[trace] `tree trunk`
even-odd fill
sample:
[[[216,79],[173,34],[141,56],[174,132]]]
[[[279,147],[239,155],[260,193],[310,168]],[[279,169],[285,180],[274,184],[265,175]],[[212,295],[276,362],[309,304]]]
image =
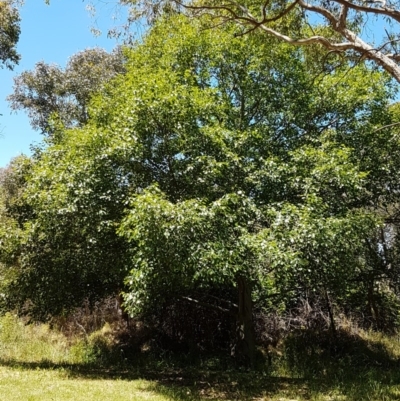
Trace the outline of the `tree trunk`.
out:
[[[368,303],[371,313],[371,314],[375,321],[376,328],[379,330],[383,329],[382,321],[379,310],[375,302],[374,289],[374,281],[372,278],[371,280],[368,287]]]
[[[238,305],[239,306],[237,318],[236,333],[236,342],[232,350],[233,356],[237,358],[239,362],[251,368],[254,367],[255,355],[255,337],[252,316],[251,284],[242,276],[238,276],[237,280],[239,300]]]
[[[325,294],[327,307],[330,321],[330,328],[332,332],[333,338],[336,343],[337,340],[337,333],[335,321],[333,311],[332,306],[327,289],[325,287]]]

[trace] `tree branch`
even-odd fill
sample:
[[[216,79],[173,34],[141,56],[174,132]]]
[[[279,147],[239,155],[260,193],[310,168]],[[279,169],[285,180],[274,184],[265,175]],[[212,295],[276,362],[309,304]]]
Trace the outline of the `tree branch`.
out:
[[[229,309],[224,308],[216,305],[205,302],[200,301],[186,296],[181,296],[181,299],[195,304],[201,307],[216,310],[220,312],[227,313],[232,315],[236,315],[236,309],[233,308]]]
[[[369,13],[373,14],[382,15],[389,17],[397,21],[398,22],[400,22],[400,12],[394,9],[386,7],[369,7],[357,4],[355,4],[347,0],[334,0],[335,2],[347,7],[356,11]]]
[[[389,124],[376,129],[372,132],[374,133],[378,132],[384,129],[391,128],[391,127],[400,125],[400,122],[394,122],[396,123]]]
[[[344,29],[346,28],[347,22],[348,10],[349,10],[347,6],[342,5],[341,11],[339,17],[338,24],[338,28],[339,30]]]
[[[262,8],[262,18],[261,20],[252,14],[249,9],[235,0],[226,0],[224,3],[215,5],[198,3],[195,5],[184,4],[183,0],[171,0],[175,1],[183,7],[187,9],[202,11],[218,12],[227,13],[230,17],[222,15],[218,15],[226,20],[251,25],[246,33],[250,32],[258,28],[282,41],[293,45],[304,46],[315,44],[319,44],[332,51],[341,51],[352,50],[358,53],[365,58],[374,61],[384,69],[394,78],[400,83],[400,67],[397,63],[400,59],[400,55],[386,52],[383,48],[377,49],[371,45],[363,41],[361,37],[354,32],[347,28],[347,19],[349,10],[354,10],[360,12],[374,13],[378,15],[384,15],[390,17],[396,21],[400,22],[400,11],[386,7],[368,7],[363,5],[355,4],[347,0],[332,0],[331,2],[341,6],[340,11],[337,16],[327,8],[309,3],[305,0],[295,0],[277,14],[268,18],[267,12],[267,8],[270,2],[266,0]],[[306,11],[318,14],[327,20],[331,28],[343,37],[346,41],[338,43],[333,40],[321,35],[314,35],[309,37],[299,38],[293,38],[280,32],[268,25],[271,23],[277,21],[292,11],[297,6]]]
[[[286,15],[295,8],[296,5],[300,3],[300,0],[296,0],[283,10],[277,15],[271,18],[267,18],[266,13],[266,8],[264,5],[263,10],[263,18],[262,23],[267,23],[274,22],[280,19]]]
[[[300,7],[309,11],[315,12],[321,15],[327,19],[331,24],[333,27],[337,27],[339,23],[339,22],[335,16],[335,15],[326,9],[322,7],[310,5],[302,0],[300,0],[299,3]]]

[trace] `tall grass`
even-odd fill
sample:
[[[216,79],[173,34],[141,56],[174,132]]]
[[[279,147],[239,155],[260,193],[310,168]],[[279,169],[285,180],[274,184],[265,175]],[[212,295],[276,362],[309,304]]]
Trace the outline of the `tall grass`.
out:
[[[7,312],[6,316],[0,317],[0,360],[3,362],[25,362],[29,363],[36,362],[51,362],[55,364],[64,363],[72,363],[81,362],[76,355],[72,356],[70,352],[71,348],[66,337],[61,333],[51,330],[49,326],[45,324],[33,324],[25,325],[21,320]]]
[[[5,316],[0,317],[0,361],[4,363],[44,363],[56,365],[101,365],[113,363],[118,364],[122,362],[119,351],[116,348],[112,330],[109,324],[106,323],[103,328],[92,333],[73,337],[64,335],[61,331],[52,328],[47,324],[40,323],[26,324],[21,320],[8,312]]]

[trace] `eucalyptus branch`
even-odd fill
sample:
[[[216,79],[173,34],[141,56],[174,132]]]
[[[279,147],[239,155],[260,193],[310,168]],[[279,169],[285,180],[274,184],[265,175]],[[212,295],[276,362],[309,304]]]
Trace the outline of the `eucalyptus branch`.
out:
[[[248,23],[249,27],[241,34],[246,34],[255,30],[259,29],[272,36],[287,43],[298,46],[303,46],[319,44],[331,51],[340,51],[353,50],[365,58],[374,61],[400,82],[400,67],[397,63],[400,59],[400,55],[386,52],[383,46],[378,49],[364,41],[360,36],[347,27],[347,19],[350,10],[385,16],[389,17],[396,21],[400,22],[400,11],[385,6],[379,7],[371,7],[354,3],[347,0],[336,0],[331,2],[341,6],[338,15],[322,5],[312,4],[304,0],[294,0],[286,7],[275,15],[268,16],[267,8],[270,4],[270,0],[265,0],[261,8],[262,16],[258,17],[252,14],[248,8],[236,0],[227,0],[220,4],[199,3],[190,4],[177,0],[178,4],[187,9],[214,13],[228,21],[234,21],[243,25]],[[316,35],[300,38],[294,38],[283,33],[269,24],[280,20],[297,7],[308,12],[317,14],[325,18],[332,29],[343,37],[345,41],[337,42],[323,35]]]
[[[335,2],[347,7],[351,9],[356,11],[374,14],[379,15],[383,15],[393,19],[397,21],[398,22],[400,22],[400,12],[395,9],[387,7],[369,7],[358,4],[354,4],[353,2],[345,0],[335,0]]]
[[[348,7],[343,5],[339,16],[338,25],[338,29],[345,29],[346,27],[347,18],[348,14]]]
[[[299,4],[302,8],[319,14],[326,18],[332,25],[333,27],[338,26],[338,21],[334,14],[333,14],[328,10],[324,8],[319,6],[315,6],[305,2],[303,0],[299,0]]]
[[[266,15],[266,11],[264,7],[263,11],[263,18],[262,23],[266,23],[275,22],[277,21],[289,13],[299,4],[301,0],[296,0],[278,14],[275,16],[271,18],[267,18]]]

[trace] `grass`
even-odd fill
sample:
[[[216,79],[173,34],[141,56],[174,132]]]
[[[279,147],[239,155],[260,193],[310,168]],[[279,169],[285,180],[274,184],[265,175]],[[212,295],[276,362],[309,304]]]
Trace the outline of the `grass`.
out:
[[[24,400],[28,401],[45,400],[77,400],[94,401],[105,400],[109,401],[130,400],[147,400],[162,401],[171,399],[161,394],[158,394],[153,391],[151,382],[140,380],[129,381],[116,379],[90,379],[70,377],[68,372],[62,370],[48,369],[19,369],[4,367],[0,369],[0,389],[1,399],[11,401]]]
[[[138,355],[128,362],[105,352],[111,343],[108,329],[72,343],[61,333],[52,330],[46,325],[27,325],[10,315],[0,318],[0,400],[38,400],[111,401],[138,400],[163,401],[242,400],[301,401],[310,400],[319,401],[400,400],[400,337],[361,331],[357,334],[342,330],[334,343],[327,333],[314,333],[303,331],[291,334],[280,347],[280,352],[273,355],[272,364],[268,365],[260,358],[258,369],[254,372],[236,369],[226,360],[214,357],[195,360],[189,357],[169,357],[157,358],[153,355],[148,356]]]

